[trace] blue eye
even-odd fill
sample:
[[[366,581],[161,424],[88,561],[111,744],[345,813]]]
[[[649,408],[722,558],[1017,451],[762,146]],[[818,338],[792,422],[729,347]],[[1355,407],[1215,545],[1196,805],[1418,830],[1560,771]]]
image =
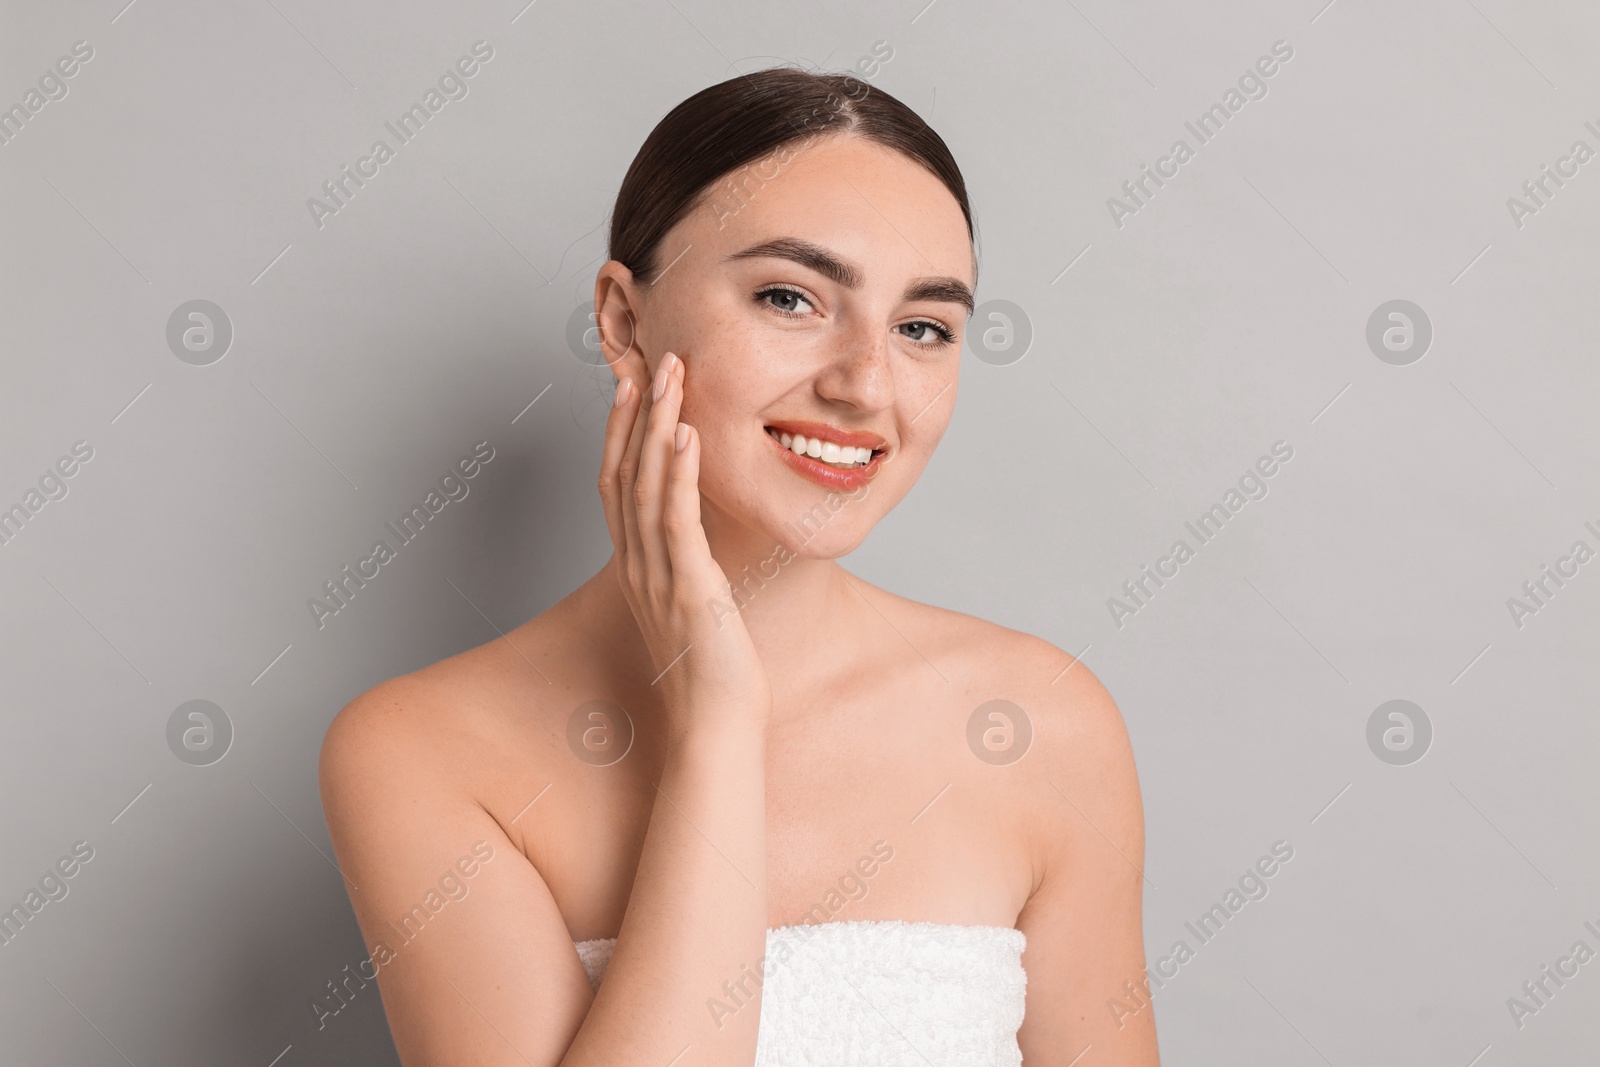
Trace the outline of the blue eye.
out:
[[[946,327],[930,320],[918,320],[910,323],[903,324],[896,329],[906,329],[931,331],[939,337],[940,341],[933,341],[905,334],[914,343],[931,346],[953,343],[954,333]]]
[[[754,294],[754,299],[787,317],[802,317],[805,313],[798,305],[814,310],[810,300],[800,290],[780,285],[766,287]],[[928,348],[942,347],[954,343],[955,335],[952,330],[933,320],[917,320],[894,327],[916,346]],[[927,337],[928,330],[937,336],[937,340]]]
[[[787,315],[797,315],[801,313],[793,307],[793,302],[798,302],[810,307],[810,303],[804,295],[798,291],[787,287],[775,286],[763,290],[755,294],[755,298],[758,302],[766,301],[768,297],[777,297],[790,303],[786,305],[767,301],[775,310]]]

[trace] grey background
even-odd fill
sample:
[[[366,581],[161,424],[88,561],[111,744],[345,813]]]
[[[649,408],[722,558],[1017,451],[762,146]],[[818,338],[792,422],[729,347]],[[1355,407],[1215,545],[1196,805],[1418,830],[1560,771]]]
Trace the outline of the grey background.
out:
[[[1591,962],[1519,1030],[1505,1002],[1600,922],[1595,644],[1600,562],[1591,562],[1519,629],[1505,601],[1600,522],[1595,293],[1600,159],[1517,228],[1505,202],[1600,120],[1600,17],[1591,4],[1506,2],[937,3],[754,5],[706,0],[423,4],[115,1],[4,6],[0,104],[12,105],[79,39],[95,55],[0,153],[0,506],[10,507],[79,439],[95,455],[0,553],[5,743],[0,749],[0,902],[9,907],[78,839],[96,855],[0,955],[0,1056],[17,1064],[394,1064],[375,988],[318,1030],[307,1000],[365,952],[330,852],[314,777],[319,739],[340,705],[372,684],[481,642],[543,610],[603,563],[610,548],[593,488],[609,379],[568,350],[568,317],[589,298],[615,188],[640,141],[669,106],[734,72],[790,60],[847,70],[883,40],[895,54],[872,79],[929,118],[965,169],[981,230],[980,298],[1012,300],[1032,321],[1032,348],[1008,367],[965,356],[957,417],[921,483],[846,565],[895,591],[1038,634],[1085,659],[1120,703],[1137,752],[1148,825],[1147,951],[1153,964],[1279,838],[1295,859],[1156,995],[1165,1063],[1536,1065],[1592,1057],[1600,1015],[1600,962]],[[305,603],[484,438],[497,457],[347,608],[318,630]],[[335,216],[315,226],[306,203],[480,38],[495,58]],[[1279,439],[1295,454],[1219,535],[1119,629],[1105,604]],[[1295,56],[1151,201],[1117,228],[1106,204],[1279,39]],[[1364,341],[1368,315],[1396,297],[1417,302],[1434,324],[1432,348],[1409,367],[1380,362]],[[235,330],[227,356],[202,368],[178,360],[165,342],[168,315],[193,298],[215,301]],[[222,706],[236,734],[222,762],[194,768],[167,749],[168,716],[195,698]],[[1417,702],[1435,730],[1425,759],[1393,767],[1367,748],[1367,717],[1397,697]]]

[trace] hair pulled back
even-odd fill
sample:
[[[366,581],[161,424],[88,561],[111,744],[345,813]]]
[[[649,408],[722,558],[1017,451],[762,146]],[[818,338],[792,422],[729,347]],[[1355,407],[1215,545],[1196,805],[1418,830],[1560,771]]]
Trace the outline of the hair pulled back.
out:
[[[816,73],[793,67],[775,67],[725,80],[691,95],[664,116],[643,143],[625,175],[614,206],[609,234],[609,256],[627,266],[641,284],[652,284],[662,266],[657,253],[664,235],[702,202],[718,180],[799,140],[835,133],[850,133],[899,152],[927,169],[944,184],[959,205],[972,238],[973,223],[964,180],[944,140],[911,109],[891,95],[849,75]]]

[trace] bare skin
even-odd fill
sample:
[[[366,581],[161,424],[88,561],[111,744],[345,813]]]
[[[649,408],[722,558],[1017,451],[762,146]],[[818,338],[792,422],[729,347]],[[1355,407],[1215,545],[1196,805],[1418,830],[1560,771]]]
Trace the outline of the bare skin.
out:
[[[1028,1065],[1157,1064],[1152,1009],[1116,1020],[1106,1003],[1142,979],[1142,812],[1132,754],[1118,708],[1088,668],[1045,641],[970,616],[910,601],[864,582],[837,564],[913,486],[952,417],[967,308],[955,296],[976,282],[970,242],[958,205],[939,181],[908,158],[855,137],[834,135],[808,144],[735,212],[709,204],[675,225],[657,251],[666,272],[648,286],[612,260],[595,283],[606,354],[619,378],[634,383],[609,420],[600,489],[615,552],[605,567],[561,601],[508,635],[367,691],[339,713],[324,744],[321,777],[329,829],[368,948],[385,940],[378,980],[399,1053],[407,1065],[659,1063],[751,1064],[760,998],[720,1021],[706,1007],[744,967],[759,973],[766,928],[797,924],[881,841],[894,850],[832,920],[885,919],[1015,927],[1026,933],[1027,1011],[1018,1039]],[[803,544],[792,526],[829,495],[786,465],[762,427],[789,419],[881,435],[888,453],[868,492],[837,507]],[[577,758],[567,741],[574,710],[597,699],[625,708],[636,734],[626,756],[604,768]],[[966,743],[969,716],[994,698],[1020,705],[1034,730],[1024,758],[1003,767],[978,759]],[[409,942],[391,929],[480,840],[494,853]],[[857,272],[854,286],[786,256],[734,254],[783,237],[821,247]],[[571,942],[609,936],[619,940],[599,995],[592,992]],[[732,613],[728,586],[782,547],[786,561]],[[959,283],[906,298],[913,281],[933,278]]]

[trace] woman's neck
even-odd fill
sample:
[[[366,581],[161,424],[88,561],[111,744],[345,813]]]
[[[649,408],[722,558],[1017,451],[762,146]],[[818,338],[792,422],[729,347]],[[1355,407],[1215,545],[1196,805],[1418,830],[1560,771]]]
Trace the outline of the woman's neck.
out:
[[[775,696],[781,698],[850,668],[862,658],[866,644],[862,635],[875,633],[883,624],[855,586],[860,584],[833,559],[807,559],[786,551],[734,552],[713,544],[712,553],[730,582],[730,589],[701,606],[713,620],[742,620],[768,673]],[[650,681],[656,672],[622,590],[615,554],[572,596],[576,607],[590,620],[626,679]]]

